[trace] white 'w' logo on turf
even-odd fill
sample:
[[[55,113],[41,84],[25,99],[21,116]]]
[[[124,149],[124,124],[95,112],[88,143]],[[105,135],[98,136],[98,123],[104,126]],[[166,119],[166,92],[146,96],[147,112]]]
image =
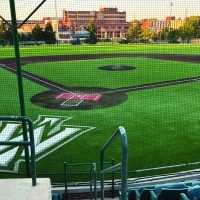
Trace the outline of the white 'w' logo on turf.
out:
[[[95,128],[94,127],[82,126],[66,125],[66,121],[72,119],[69,117],[43,116],[41,114],[34,123],[35,153],[36,151],[36,161],[38,161],[52,153],[83,134]],[[24,148],[22,147],[4,146],[0,146],[0,171],[11,172],[18,172],[19,167],[20,163],[25,161],[24,158]],[[2,122],[0,125],[0,141],[21,141],[23,140],[21,124],[13,122]],[[61,153],[64,155],[64,152]]]

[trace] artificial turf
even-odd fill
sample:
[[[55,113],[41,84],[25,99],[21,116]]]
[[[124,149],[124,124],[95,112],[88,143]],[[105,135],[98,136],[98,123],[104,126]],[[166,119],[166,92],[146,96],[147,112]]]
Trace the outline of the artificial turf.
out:
[[[60,84],[71,87],[100,87],[111,88],[113,89],[127,87],[144,84],[153,83],[164,81],[173,80],[184,78],[195,77],[200,75],[200,64],[196,64],[181,62],[161,60],[157,59],[143,58],[121,58],[119,57],[117,58],[100,59],[92,60],[73,61],[67,62],[45,63],[29,64],[23,67],[23,71],[24,70],[48,79]],[[125,65],[132,66],[137,69],[129,71],[107,71],[98,69],[99,67],[104,66],[108,66],[111,65]]]
[[[22,58],[23,57],[34,56],[38,56],[61,55],[65,55],[86,54],[100,54],[111,53],[109,54],[116,53],[144,53],[167,54],[186,54],[199,55],[200,50],[200,46],[197,44],[142,44],[131,44],[125,45],[117,44],[113,45],[101,43],[97,44],[99,45],[88,45],[74,46],[66,44],[62,44],[57,46],[55,45],[28,46],[21,46],[20,48]],[[14,57],[14,48],[12,47],[0,47],[0,59],[5,58]]]
[[[120,105],[108,108],[80,111],[66,111],[42,108],[31,103],[29,98],[38,93],[49,89],[24,79],[25,98],[27,114],[34,122],[39,115],[62,116],[69,116],[73,118],[65,124],[71,125],[96,127],[93,130],[79,137],[41,160],[37,162],[38,168],[38,172],[63,172],[63,162],[75,163],[76,162],[88,162],[99,161],[99,153],[102,146],[115,130],[119,126],[124,126],[127,132],[129,147],[129,170],[169,165],[181,163],[200,161],[199,151],[200,129],[199,122],[200,106],[199,102],[200,98],[200,83],[189,83],[185,84],[140,91],[128,92],[128,100]],[[111,59],[104,59],[81,61],[30,64],[23,67],[23,70],[36,74],[67,86],[75,86],[116,88],[127,87],[135,85],[196,76],[200,76],[200,68],[199,64],[195,64],[172,61],[142,58],[113,58]],[[144,45],[120,46],[110,46],[110,49],[100,46],[94,51],[95,47],[91,46],[71,47],[73,46],[50,47],[46,46],[42,47],[22,47],[22,56],[65,54],[104,53],[142,53],[175,53],[198,54],[199,50],[199,46],[195,45],[175,45],[171,46],[167,45],[160,46]],[[0,87],[1,93],[0,98],[1,106],[0,115],[20,115],[18,99],[16,76],[7,71],[0,69],[1,82]],[[114,64],[114,63],[129,65],[137,68],[131,71],[116,72],[98,70],[99,66]],[[105,159],[110,160],[113,158],[120,160],[120,150],[115,144]],[[12,57],[11,48],[2,48],[0,51],[5,51],[4,55],[0,54],[3,57]]]

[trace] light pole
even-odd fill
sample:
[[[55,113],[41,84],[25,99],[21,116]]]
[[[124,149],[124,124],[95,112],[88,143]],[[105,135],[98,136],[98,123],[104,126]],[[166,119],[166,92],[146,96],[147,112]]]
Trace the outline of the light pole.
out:
[[[56,26],[56,39],[58,40],[59,35],[58,32],[58,28],[59,24],[57,23],[59,23],[58,19],[57,6],[57,0],[54,0],[55,10]]]
[[[172,16],[172,12],[174,4],[173,2],[170,2],[171,11],[170,12],[170,20]]]

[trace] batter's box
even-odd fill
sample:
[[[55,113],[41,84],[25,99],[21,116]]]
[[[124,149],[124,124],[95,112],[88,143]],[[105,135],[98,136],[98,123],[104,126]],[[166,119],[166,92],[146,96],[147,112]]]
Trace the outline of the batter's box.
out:
[[[65,101],[60,105],[63,106],[67,107],[72,106],[77,106],[83,102],[83,100],[67,100]]]
[[[55,97],[56,99],[71,100],[77,100],[92,101],[97,101],[101,99],[102,97],[102,95],[100,94],[79,94],[75,93],[77,94],[73,93],[62,93],[60,94]]]

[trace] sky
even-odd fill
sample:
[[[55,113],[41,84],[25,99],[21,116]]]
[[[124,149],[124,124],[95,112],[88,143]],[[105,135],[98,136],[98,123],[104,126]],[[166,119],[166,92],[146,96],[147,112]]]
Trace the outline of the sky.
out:
[[[43,6],[35,13],[32,19],[42,19],[42,17],[56,17],[55,1],[57,6],[57,16],[62,18],[62,10],[66,9],[67,10],[76,10],[97,11],[101,7],[117,7],[119,11],[126,11],[127,15],[127,21],[130,21],[134,19],[141,19],[150,18],[154,17],[159,19],[163,19],[171,14],[177,18],[184,18],[185,16],[200,15],[200,0],[51,0],[47,0]],[[23,19],[43,0],[16,0],[17,19]],[[8,19],[10,18],[9,11],[9,7],[8,0],[0,0],[0,13],[4,18]],[[172,1],[173,3],[172,11],[170,4]]]

